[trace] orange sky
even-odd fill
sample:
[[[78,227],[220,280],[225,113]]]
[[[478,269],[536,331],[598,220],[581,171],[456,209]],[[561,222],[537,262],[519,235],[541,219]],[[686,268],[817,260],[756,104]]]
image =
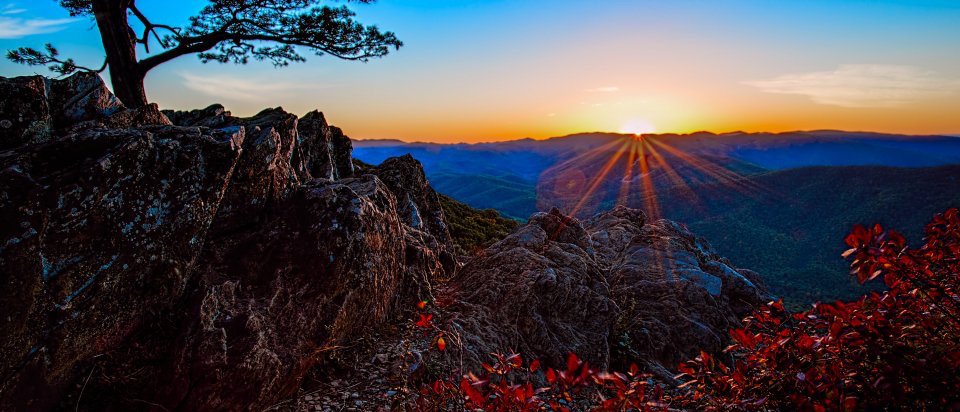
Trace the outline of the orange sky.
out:
[[[541,138],[590,131],[634,132],[763,131],[834,129],[922,134],[960,134],[960,1],[783,0],[677,1],[484,1],[398,0],[352,5],[361,21],[394,31],[406,46],[382,59],[360,63],[308,56],[308,62],[278,69],[258,62],[243,66],[202,64],[192,57],[181,58],[152,71],[147,78],[148,97],[165,108],[192,109],[218,101],[238,115],[250,115],[266,107],[281,106],[299,115],[316,108],[352,137],[448,142]],[[96,32],[88,22],[72,20],[54,3],[19,2],[17,14],[0,16],[0,47],[35,46],[51,41],[82,64],[97,66],[102,56]],[[183,0],[174,8],[148,1],[146,11],[163,23],[183,21],[205,3],[200,0]],[[33,74],[37,69],[0,62],[4,75]]]

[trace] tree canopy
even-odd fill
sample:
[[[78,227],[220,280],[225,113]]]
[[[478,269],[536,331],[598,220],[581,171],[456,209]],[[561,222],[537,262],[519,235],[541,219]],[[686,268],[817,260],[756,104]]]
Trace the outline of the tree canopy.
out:
[[[50,43],[42,50],[26,47],[8,51],[7,58],[15,62],[31,65],[43,65],[64,76],[80,70],[101,72],[108,67],[116,94],[127,106],[138,107],[147,103],[142,81],[147,72],[159,65],[184,55],[195,54],[204,62],[247,64],[251,59],[269,62],[278,67],[305,61],[304,50],[319,56],[326,54],[345,60],[365,61],[388,54],[391,48],[398,49],[402,44],[392,32],[379,30],[376,26],[366,26],[354,20],[355,14],[345,5],[334,7],[319,4],[318,0],[212,0],[189,20],[189,24],[180,27],[153,21],[138,8],[135,0],[59,0],[60,4],[73,16],[90,16],[94,18],[100,31],[106,56],[103,66],[95,69],[78,65],[73,59],[61,57],[59,51]],[[148,55],[140,60],[136,55],[136,49],[139,44]],[[150,50],[151,44],[159,45],[162,50]],[[358,3],[372,3],[374,0],[353,0]]]

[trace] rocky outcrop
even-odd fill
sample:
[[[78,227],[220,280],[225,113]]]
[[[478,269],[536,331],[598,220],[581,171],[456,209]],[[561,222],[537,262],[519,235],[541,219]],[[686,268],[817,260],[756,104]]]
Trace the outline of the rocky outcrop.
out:
[[[387,320],[394,310],[393,298],[405,281],[405,232],[396,213],[394,197],[377,177],[367,175],[335,182],[314,181],[300,187],[284,199],[262,223],[231,231],[229,236],[211,238],[196,273],[202,297],[195,317],[191,319],[176,353],[175,387],[190,387],[188,394],[171,393],[183,399],[177,405],[188,410],[208,409],[265,408],[280,394],[295,390],[304,374],[323,351],[346,346]]]
[[[0,305],[5,308],[0,324],[4,336],[0,343],[0,364],[4,373],[0,409],[10,409],[10,401],[30,409],[43,409],[60,400],[54,395],[72,386],[78,374],[77,365],[118,346],[155,308],[173,305],[184,290],[239,154],[243,133],[204,132],[164,126],[120,131],[86,131],[20,150],[0,152],[0,268]]]
[[[589,235],[579,222],[554,211],[533,215],[527,224],[506,238],[487,249],[483,255],[468,262],[452,281],[451,293],[457,293],[457,302],[451,310],[457,317],[454,327],[473,367],[486,360],[489,353],[511,349],[540,358],[545,362],[560,365],[568,353],[575,353],[599,367],[607,366],[609,353],[608,336],[618,310],[616,303],[610,299],[609,286],[600,263],[595,258]]]
[[[427,236],[421,236],[423,242],[440,257],[448,274],[452,274],[455,268],[454,247],[441,204],[439,196],[427,181],[421,164],[411,156],[407,155],[387,159],[378,166],[373,168],[369,172],[378,176],[395,193],[400,194],[397,199],[398,203],[397,208],[400,215],[406,225],[421,232]]]
[[[390,187],[399,192],[404,192],[404,197],[399,207],[402,215],[409,226],[426,231],[445,244],[451,244],[451,237],[445,221],[438,194],[431,188],[426,180],[422,167],[411,155],[407,154],[399,157],[389,158],[373,169],[371,172],[377,175]]]
[[[343,351],[398,313],[398,307],[425,297],[433,280],[455,264],[444,264],[440,251],[449,237],[439,240],[425,228],[407,226],[406,195],[372,174],[353,176],[349,139],[314,111],[301,119],[277,107],[248,118],[233,117],[219,105],[195,112],[159,112],[154,105],[131,111],[119,104],[97,77],[79,75],[61,81],[33,78],[0,79],[0,119],[15,119],[0,137],[0,217],[0,302],[6,311],[2,319],[0,410],[43,410],[60,407],[85,409],[234,410],[262,409],[296,390],[310,367],[329,352]],[[431,211],[430,203],[412,206]]]
[[[0,81],[0,95],[3,99],[0,103],[0,151],[24,145],[47,142],[55,137],[87,128],[98,127],[124,128],[137,126],[170,124],[169,120],[160,112],[154,103],[135,110],[127,109],[106,87],[98,75],[91,73],[79,73],[62,80],[53,80],[40,76],[17,77]]]
[[[0,318],[0,410],[262,410],[297,392],[308,373],[331,380],[316,370],[334,366],[376,402],[390,385],[480,364],[491,353],[514,349],[556,366],[572,351],[599,367],[635,361],[664,370],[701,349],[720,349],[727,329],[766,295],[753,272],[736,269],[683,227],[668,221],[647,222],[641,211],[619,208],[582,222],[555,211],[534,215],[527,224],[460,267],[438,194],[429,186],[420,163],[409,156],[389,159],[378,166],[355,167],[349,138],[314,111],[300,118],[276,107],[247,118],[236,117],[219,105],[191,112],[158,111],[156,106],[127,110],[94,75],[80,74],[60,81],[33,77],[0,79],[0,303],[6,312]],[[451,345],[435,357],[433,337],[409,325],[416,301],[429,300]],[[369,355],[364,346],[387,346],[373,357],[382,379],[370,383],[357,360]]]
[[[714,253],[708,244],[677,223],[663,219],[647,223],[643,212],[618,206],[614,211],[599,214],[585,222],[597,259],[602,262],[610,288],[610,298],[619,305],[617,323],[610,336],[616,358],[622,363],[641,362],[658,371],[671,370],[682,360],[694,358],[701,350],[717,353],[728,341],[728,331],[759,304],[769,299],[764,286],[753,272],[733,268],[730,262]]]
[[[474,366],[491,352],[513,349],[559,366],[567,353],[576,353],[597,367],[638,362],[666,377],[681,359],[688,359],[700,350],[718,351],[726,341],[727,331],[752,308],[768,296],[753,272],[733,269],[729,262],[713,253],[708,245],[678,224],[664,220],[648,223],[640,210],[619,207],[583,222],[554,211],[533,215],[528,224],[486,250],[484,255],[467,262],[448,288],[458,298],[452,309],[452,332],[462,344],[462,353]]]

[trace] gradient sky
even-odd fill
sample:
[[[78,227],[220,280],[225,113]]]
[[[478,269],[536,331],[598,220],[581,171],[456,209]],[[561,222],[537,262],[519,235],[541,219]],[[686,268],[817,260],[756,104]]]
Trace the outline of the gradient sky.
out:
[[[300,115],[316,107],[353,138],[389,138],[442,142],[507,140],[525,137],[543,138],[585,131],[643,132],[758,131],[837,129],[923,134],[960,134],[960,1],[819,1],[815,0],[699,1],[500,1],[382,0],[374,5],[351,5],[362,22],[394,31],[406,46],[384,58],[364,64],[308,55],[308,62],[279,69],[258,61],[245,66],[202,64],[192,55],[155,68],[147,77],[148,98],[164,108],[191,109],[219,102],[238,115],[250,115],[265,107],[281,106]],[[72,19],[52,0],[15,0],[0,4],[0,49],[53,42],[62,52],[91,67],[103,62],[99,39],[91,19]],[[182,23],[206,2],[199,0],[140,0],[140,6],[155,22]],[[0,74],[7,76],[49,72],[4,61],[0,65]]]

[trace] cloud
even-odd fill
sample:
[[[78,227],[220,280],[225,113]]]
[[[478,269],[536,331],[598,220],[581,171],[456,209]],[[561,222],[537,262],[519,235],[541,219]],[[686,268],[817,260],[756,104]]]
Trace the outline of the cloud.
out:
[[[71,18],[55,19],[31,18],[10,17],[8,16],[22,13],[23,9],[13,9],[8,6],[0,11],[0,39],[16,39],[31,35],[53,33],[65,29],[67,24],[74,22],[76,20]]]
[[[18,8],[15,4],[10,3],[0,8],[0,14],[7,15],[18,14],[26,12],[27,10],[22,8]]]
[[[185,73],[181,73],[185,86],[190,89],[206,95],[241,101],[254,101],[261,100],[267,95],[269,97],[284,96],[310,90],[314,90],[327,87],[322,85],[298,82],[275,82],[259,81],[255,79],[218,75],[210,76],[201,76]]]
[[[587,89],[585,91],[593,93],[610,93],[619,92],[620,88],[616,86],[608,86],[604,87],[599,87],[595,88]]]
[[[827,71],[787,74],[768,80],[749,81],[744,83],[769,93],[806,95],[817,104],[831,105],[852,108],[881,107],[897,107],[930,97],[940,96],[951,93],[960,84],[956,80],[941,78],[934,72],[913,66],[865,64],[845,64],[832,71]]]

